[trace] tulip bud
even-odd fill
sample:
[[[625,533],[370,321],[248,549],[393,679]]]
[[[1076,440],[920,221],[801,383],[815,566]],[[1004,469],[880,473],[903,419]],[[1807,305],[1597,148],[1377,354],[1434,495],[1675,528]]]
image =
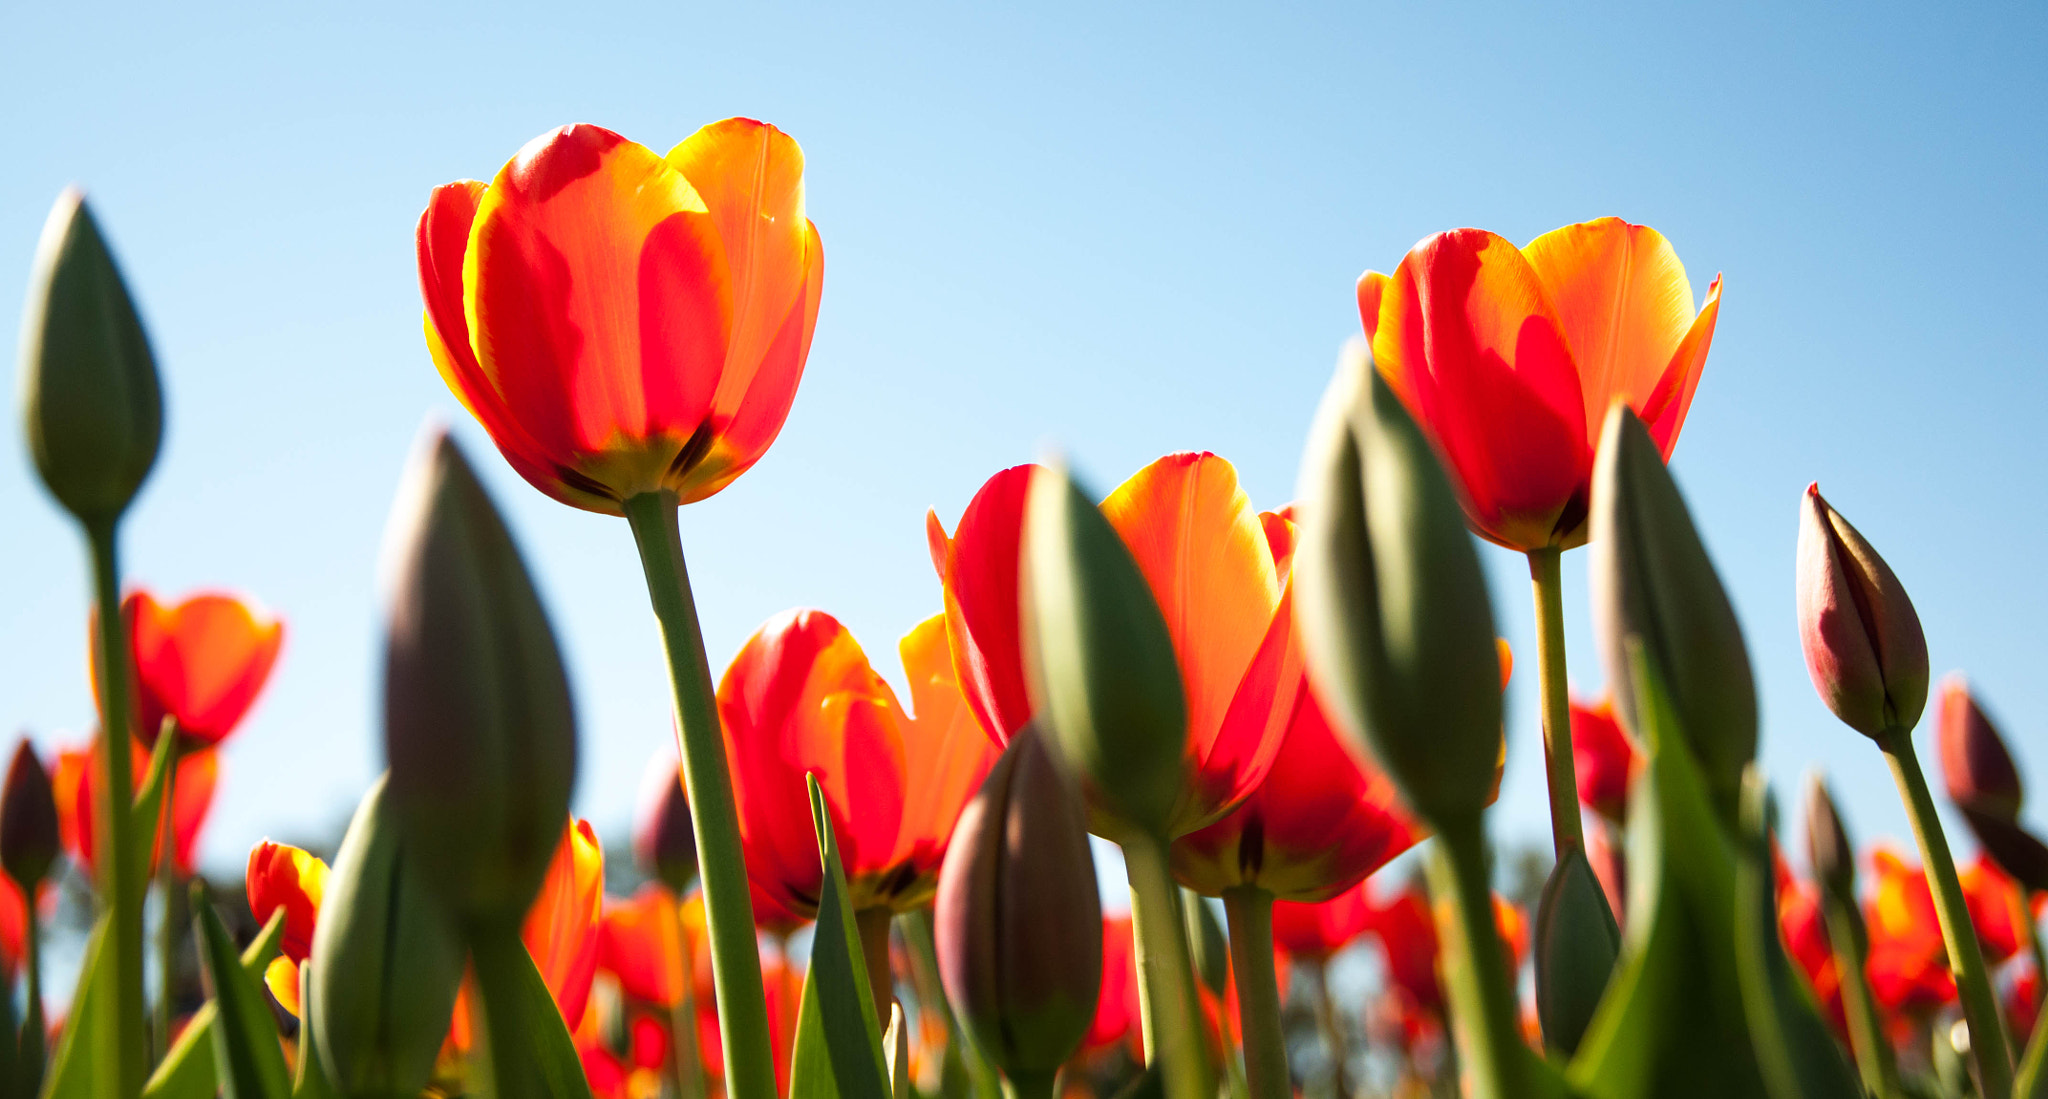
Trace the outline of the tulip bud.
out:
[[[1853,906],[1855,895],[1855,855],[1853,845],[1824,781],[1819,774],[1810,774],[1807,781],[1807,809],[1805,825],[1808,859],[1817,881],[1832,894]]]
[[[1912,603],[1892,570],[1852,525],[1838,514],[1810,483],[1802,499],[1797,570],[1797,601],[1802,645],[1812,682],[1829,709],[1844,723],[1874,739],[1893,729],[1911,729],[1919,720],[1926,701],[1929,673],[1924,633]]]
[[[1027,494],[1023,548],[1025,655],[1035,706],[1047,743],[1080,779],[1091,804],[1121,826],[1164,837],[1183,784],[1186,706],[1175,650],[1152,592],[1122,539],[1061,468],[1034,469]]]
[[[36,886],[46,877],[60,848],[60,827],[51,780],[29,740],[23,736],[9,766],[0,796],[0,865],[28,898],[34,898]]]
[[[1937,721],[1937,750],[1948,795],[1959,806],[2007,820],[2017,820],[2023,803],[2023,788],[2017,767],[1999,732],[1975,700],[1962,676],[1952,674],[1942,682]]]
[[[1539,903],[1534,934],[1536,1004],[1545,1050],[1567,1057],[1575,1052],[1603,995],[1620,949],[1620,934],[1599,881],[1581,847],[1568,844],[1546,881]]]
[[[161,441],[161,395],[148,339],[118,269],[79,190],[67,189],[58,199],[44,227],[33,264],[24,316],[21,356],[25,435],[40,476],[58,503],[83,522],[110,521],[124,511],[153,466]]]
[[[568,686],[546,614],[507,529],[465,459],[443,431],[428,435],[394,511],[390,549],[392,566],[384,682],[390,808],[405,833],[407,849],[459,921],[471,928],[488,923],[517,924],[536,893],[560,843],[576,767],[576,733]]]
[[[1211,993],[1220,998],[1224,995],[1229,978],[1230,961],[1227,934],[1204,897],[1183,886],[1179,892],[1194,973]]]
[[[1102,982],[1103,925],[1094,866],[1079,798],[1030,724],[1015,735],[957,821],[940,873],[934,911],[935,945],[943,987],[982,1052],[1010,1078],[1050,1075],[1071,1056],[1091,1027]]]
[[[428,1081],[451,1019],[467,953],[445,910],[428,891],[408,837],[396,819],[388,775],[375,784],[361,802],[326,877],[311,949],[311,1017],[324,1064],[342,1096],[417,1096]]]
[[[1502,749],[1500,665],[1486,584],[1458,499],[1423,434],[1375,369],[1362,341],[1348,345],[1313,426],[1302,469],[1299,537],[1293,567],[1296,612],[1311,680],[1329,715],[1358,751],[1368,749],[1419,817],[1432,825],[1474,819],[1491,799]]]
[[[1595,627],[1605,668],[1623,723],[1640,737],[1643,716],[1628,643],[1636,641],[1655,668],[1683,734],[1726,821],[1734,823],[1744,768],[1757,752],[1757,707],[1749,660],[1735,614],[1659,450],[1634,412],[1618,402],[1608,413],[1595,465],[1589,568]]]
[[[657,750],[643,779],[639,807],[633,831],[634,853],[642,868],[679,895],[696,875],[698,867],[694,828],[677,757],[669,750]]]

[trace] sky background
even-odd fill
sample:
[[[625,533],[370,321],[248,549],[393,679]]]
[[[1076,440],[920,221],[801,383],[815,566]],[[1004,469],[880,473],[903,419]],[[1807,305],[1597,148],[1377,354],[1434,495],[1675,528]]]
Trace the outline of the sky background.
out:
[[[1761,690],[1764,760],[1788,800],[1806,768],[1824,764],[1858,837],[1909,837],[1879,752],[1820,706],[1799,657],[1792,593],[1797,497],[1812,479],[1885,555],[1916,599],[1936,671],[1968,670],[2037,787],[2048,782],[2048,576],[2043,573],[2044,328],[2048,328],[2048,16],[2040,5],[1867,6],[1811,16],[1755,4],[1588,7],[1568,17],[1521,5],[1265,7],[1256,16],[1197,6],[899,6],[887,13],[740,5],[0,5],[0,303],[20,302],[36,236],[60,187],[84,184],[148,320],[168,396],[166,446],[125,532],[129,579],[170,595],[216,585],[250,592],[289,619],[273,685],[231,743],[202,863],[232,876],[259,838],[331,840],[380,764],[376,555],[402,464],[423,421],[452,423],[518,535],[567,651],[584,737],[576,810],[621,839],[645,762],[671,736],[661,653],[626,524],[552,503],[514,476],[436,376],[422,341],[411,230],[432,185],[490,175],[528,139],[563,122],[594,121],[663,151],[704,123],[738,113],[773,121],[804,144],[809,204],[829,261],[809,371],[779,443],[749,475],[681,517],[711,658],[718,668],[769,614],[802,604],[834,612],[900,686],[894,641],[940,605],[921,527],[928,506],[950,525],[989,473],[1059,447],[1100,493],[1169,450],[1210,449],[1232,460],[1261,508],[1291,498],[1304,432],[1342,341],[1358,331],[1353,282],[1437,229],[1480,225],[1522,242],[1559,225],[1612,213],[1660,228],[1685,262],[1697,293],[1725,272],[1724,312],[1673,466],[1744,623]],[[12,412],[0,430],[0,718],[52,747],[89,725],[81,540],[36,483]],[[1499,626],[1518,651],[1496,836],[1540,843],[1546,834],[1528,575],[1519,557],[1488,548]],[[1565,558],[1573,679],[1597,689],[1581,551]]]

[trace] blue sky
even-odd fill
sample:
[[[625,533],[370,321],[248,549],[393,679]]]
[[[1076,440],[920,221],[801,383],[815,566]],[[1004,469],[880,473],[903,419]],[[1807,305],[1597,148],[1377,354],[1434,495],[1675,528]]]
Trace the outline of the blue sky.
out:
[[[168,394],[167,446],[127,530],[131,576],[166,593],[222,584],[257,594],[291,623],[274,686],[232,745],[203,861],[232,874],[256,839],[331,836],[377,767],[375,554],[404,457],[423,420],[452,422],[521,537],[568,652],[585,739],[577,805],[607,836],[621,833],[647,756],[670,735],[662,660],[625,524],[549,502],[512,475],[436,377],[422,343],[410,232],[430,186],[490,174],[526,140],[560,123],[590,120],[663,150],[703,123],[737,113],[771,120],[801,140],[829,267],[810,371],[776,449],[723,495],[685,511],[682,524],[714,665],[774,611],[813,604],[841,616],[894,679],[894,640],[939,605],[921,531],[927,506],[951,522],[986,475],[1057,445],[1102,492],[1160,453],[1194,447],[1230,457],[1261,507],[1290,498],[1303,434],[1341,342],[1358,329],[1352,283],[1434,230],[1476,224],[1518,240],[1605,213],[1655,225],[1673,241],[1697,288],[1726,273],[1719,333],[1673,465],[1742,615],[1761,685],[1765,760],[1789,798],[1803,769],[1824,761],[1857,834],[1907,836],[1878,752],[1819,706],[1799,656],[1791,596],[1798,492],[1813,479],[1887,556],[1917,600],[1936,670],[1968,669],[2038,785],[2048,782],[2043,489],[2048,222],[2048,17],[2038,5],[1874,6],[1803,15],[1772,5],[1610,6],[1561,15],[1523,5],[1270,7],[1253,14],[1196,6],[938,5],[880,11],[727,5],[84,5],[0,8],[0,120],[13,141],[0,178],[0,302],[18,302],[44,212],[65,183],[86,185],[150,322]],[[79,540],[33,481],[12,413],[0,428],[0,719],[51,743],[89,722]],[[1509,768],[1494,830],[1535,841],[1545,830],[1527,574],[1518,558],[1489,549],[1501,629],[1525,659],[1511,691]],[[1586,621],[1583,552],[1565,561],[1574,676],[1585,689],[1600,681]]]

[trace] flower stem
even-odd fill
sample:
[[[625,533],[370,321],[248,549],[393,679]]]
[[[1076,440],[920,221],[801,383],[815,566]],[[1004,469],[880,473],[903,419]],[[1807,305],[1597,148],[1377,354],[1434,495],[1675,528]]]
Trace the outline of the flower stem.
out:
[[[38,907],[39,882],[30,882],[23,890],[25,900],[24,965],[26,969],[26,1004],[20,1035],[20,1075],[24,1094],[39,1093],[46,1061],[45,1039],[46,1025],[41,986],[41,928]]]
[[[1551,547],[1528,551],[1536,608],[1538,640],[1537,653],[1542,705],[1542,726],[1554,853],[1560,859],[1568,847],[1585,847],[1577,790],[1571,733],[1565,636],[1562,605],[1561,550]]]
[[[1162,1063],[1166,1099],[1212,1099],[1216,1091],[1203,1051],[1203,1029],[1185,924],[1179,905],[1179,891],[1170,873],[1167,843],[1159,837],[1136,832],[1122,841],[1132,896],[1134,940],[1145,1051],[1148,1063]]]
[[[1838,897],[1823,885],[1821,892],[1822,912],[1835,963],[1857,1067],[1866,1089],[1879,1099],[1901,1099],[1893,1049],[1886,1034],[1864,969],[1867,955],[1866,933],[1851,898]]]
[[[1275,967],[1272,922],[1273,894],[1253,884],[1226,890],[1222,897],[1227,914],[1232,971],[1236,981],[1247,1084],[1251,1099],[1290,1099],[1292,1091],[1280,1016],[1281,1010]]]
[[[931,908],[925,907],[906,914],[899,920],[908,948],[913,983],[919,1003],[927,1018],[935,1018],[943,1024],[946,1032],[948,1073],[955,1058],[968,1083],[964,1094],[980,1099],[996,1099],[1000,1085],[997,1074],[974,1044],[971,1034],[955,1015],[951,1004],[944,994],[936,957]],[[943,1078],[939,1092],[949,1096],[962,1094]]]
[[[734,799],[710,673],[680,541],[677,497],[667,490],[634,496],[623,504],[634,535],[668,659],[686,792],[695,831],[729,1096],[733,1099],[775,1099],[777,1087],[755,930]]]
[[[157,858],[157,877],[163,916],[158,937],[158,962],[161,981],[153,1028],[153,1062],[161,1062],[169,1050],[174,1007],[173,996],[178,920],[174,918],[174,904],[177,897],[173,824],[175,787],[181,745],[174,739],[169,751],[168,765],[164,775],[153,857]],[[178,731],[167,722],[158,735],[176,737]]]
[[[1913,749],[1910,729],[1893,728],[1878,739],[1903,797],[1933,895],[1937,916],[1970,1034],[1971,1052],[1977,1063],[1981,1090],[1986,1099],[2007,1099],[2012,1089],[2012,1066],[2002,1023],[1991,990],[1987,968],[1968,912],[1953,859],[1923,772]]]
[[[1489,859],[1480,815],[1438,822],[1438,837],[1426,865],[1433,895],[1449,906],[1439,908],[1438,930],[1443,946],[1441,965],[1456,1033],[1459,1057],[1470,1070],[1474,1099],[1520,1099],[1531,1092],[1529,1053],[1519,1033],[1516,1002],[1494,917],[1488,877]]]
[[[887,906],[874,906],[855,912],[855,925],[863,950],[865,966],[877,1017],[885,1030],[890,1016],[890,1006],[894,1001],[894,988],[890,965],[889,940],[893,914]]]
[[[116,1097],[138,1096],[144,1080],[148,1047],[144,1032],[142,876],[136,874],[137,856],[130,819],[133,782],[130,740],[130,667],[127,634],[121,609],[115,520],[87,524],[94,580],[97,618],[100,716],[98,785],[101,796],[95,797],[95,844],[101,901],[110,915],[105,960],[114,967],[113,995],[104,1002],[107,1014],[88,1023],[102,1036],[98,1054],[112,1064]]]

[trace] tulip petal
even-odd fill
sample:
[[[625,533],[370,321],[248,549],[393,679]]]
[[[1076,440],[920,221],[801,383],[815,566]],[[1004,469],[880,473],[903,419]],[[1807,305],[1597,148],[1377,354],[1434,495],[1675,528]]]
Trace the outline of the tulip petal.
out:
[[[1020,547],[1026,497],[1035,465],[1019,465],[992,475],[970,502],[945,549],[942,571],[950,647],[957,677],[980,725],[1000,746],[1033,715],[1023,665],[1020,608]],[[936,559],[944,532],[933,517],[926,528]]]
[[[468,242],[486,184],[476,180],[460,180],[434,188],[416,229],[416,249],[428,342],[437,368],[453,393],[475,415],[477,410],[468,393],[482,378],[471,342],[466,316],[462,277]]]
[[[521,936],[570,1029],[582,1021],[596,967],[603,894],[603,862],[601,846],[589,821],[575,820],[568,824],[540,889],[525,916]]]
[[[1706,301],[1667,366],[1657,386],[1643,402],[1640,413],[1654,441],[1668,462],[1691,403],[1704,366],[1718,316],[1722,281],[1718,274],[1710,285]]]
[[[147,591],[136,591],[123,601],[137,678],[138,731],[145,743],[153,743],[166,715],[176,718],[181,736],[187,744],[214,744],[225,738],[242,720],[269,676],[282,644],[283,623],[245,601],[222,593],[201,593],[172,606],[159,603]]]
[[[959,687],[952,664],[945,616],[939,613],[921,623],[899,641],[899,651],[908,681],[915,714],[905,728],[904,788],[908,797],[896,860],[937,868],[960,812],[990,770],[998,754],[991,738],[981,729]]]

